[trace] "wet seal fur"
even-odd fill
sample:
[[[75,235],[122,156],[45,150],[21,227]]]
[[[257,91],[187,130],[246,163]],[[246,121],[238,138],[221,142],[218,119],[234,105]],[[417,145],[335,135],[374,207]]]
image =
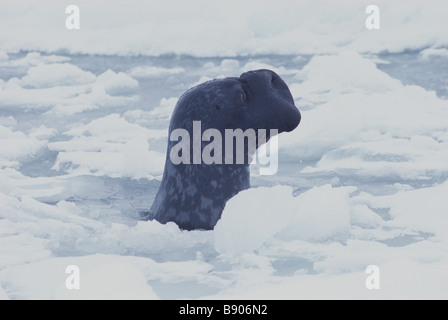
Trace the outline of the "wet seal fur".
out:
[[[218,129],[223,137],[226,129],[255,129],[266,129],[266,143],[269,139],[269,129],[277,129],[278,133],[293,131],[300,124],[301,116],[287,85],[277,74],[269,70],[257,70],[244,73],[239,77],[232,77],[208,81],[191,88],[181,96],[172,114],[169,129],[169,138],[174,129],[181,128],[187,130],[191,138],[193,129],[193,121],[201,121],[201,133],[210,128]],[[170,151],[177,142],[168,140],[165,166],[162,181],[156,197],[150,210],[143,217],[147,219],[155,219],[163,224],[173,220],[181,229],[191,230],[196,229],[212,230],[220,218],[227,201],[241,190],[250,188],[249,158],[242,164],[223,164],[203,164],[192,164],[172,164],[170,157]],[[202,148],[206,145],[202,141]],[[193,157],[192,151],[189,157]]]

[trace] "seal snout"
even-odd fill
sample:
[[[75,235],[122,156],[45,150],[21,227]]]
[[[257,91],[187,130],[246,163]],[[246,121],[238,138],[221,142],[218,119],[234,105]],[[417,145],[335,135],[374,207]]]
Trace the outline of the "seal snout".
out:
[[[299,124],[301,120],[301,116],[300,112],[297,107],[293,104],[289,104],[291,105],[286,106],[287,110],[285,110],[283,118],[280,122],[279,129],[279,133],[284,132],[289,132],[295,129]]]
[[[262,69],[243,73],[239,78],[247,84],[251,89],[255,91],[257,110],[263,123],[270,123],[268,129],[277,129],[279,133],[284,132],[289,132],[295,129],[299,124],[301,120],[301,113],[295,105],[293,97],[286,83],[274,72],[270,70]]]

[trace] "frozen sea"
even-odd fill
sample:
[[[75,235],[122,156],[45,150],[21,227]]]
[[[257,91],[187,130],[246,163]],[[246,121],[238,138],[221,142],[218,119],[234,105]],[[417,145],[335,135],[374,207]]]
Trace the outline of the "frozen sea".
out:
[[[189,9],[178,3],[167,22],[157,15],[153,3],[146,5],[153,22],[127,7],[120,23],[101,26],[102,17],[90,26],[88,9],[79,36],[67,41],[67,30],[52,29],[54,21],[32,28],[41,15],[51,18],[60,11],[65,19],[64,7],[50,1],[45,8],[26,1],[17,5],[1,5],[0,60],[0,299],[312,299],[316,298],[395,299],[448,299],[448,55],[447,22],[433,13],[448,9],[442,1],[433,1],[428,9],[398,1],[396,5],[382,3],[385,17],[398,17],[395,24],[386,21],[384,36],[363,41],[363,5],[347,2],[338,14],[310,2],[281,4],[296,6],[299,16],[276,14],[270,2],[263,2],[256,12],[244,18],[239,10],[234,18],[226,20],[234,12],[220,4],[219,26],[210,18],[191,24],[184,30],[178,28]],[[216,77],[238,76],[248,70],[267,68],[277,72],[288,85],[303,118],[297,130],[279,135],[278,172],[270,176],[260,176],[256,165],[251,167],[251,188],[230,199],[214,231],[182,231],[174,224],[140,220],[140,213],[150,208],[159,186],[163,170],[170,115],[180,95],[194,85]],[[67,267],[73,265],[80,267],[80,290],[66,289]],[[374,264],[380,271],[380,289],[368,289],[366,268]],[[143,28],[158,31],[146,41],[137,31]],[[117,12],[120,1],[105,7],[106,13]],[[200,37],[193,47],[187,43],[188,33]],[[360,18],[347,22],[347,16],[361,8]],[[224,37],[238,27],[240,37]],[[360,22],[362,28],[356,32],[346,31]],[[260,25],[253,16],[270,17]],[[52,32],[44,38],[40,33],[47,28]],[[216,10],[209,6],[204,10],[209,15]],[[88,2],[79,1],[81,9],[89,6]],[[302,39],[288,47],[291,38]],[[200,27],[206,22],[210,27],[209,32]],[[414,31],[413,36],[405,35],[406,28]],[[422,27],[422,22],[432,22],[432,26]],[[160,4],[163,13],[170,6]]]

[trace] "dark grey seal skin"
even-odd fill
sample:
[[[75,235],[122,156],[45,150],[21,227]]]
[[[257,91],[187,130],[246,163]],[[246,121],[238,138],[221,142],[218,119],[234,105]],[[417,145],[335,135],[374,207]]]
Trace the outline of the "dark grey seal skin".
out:
[[[225,129],[253,129],[257,132],[261,129],[267,129],[266,142],[270,138],[269,129],[277,129],[278,133],[291,131],[297,127],[302,117],[285,82],[275,73],[269,70],[257,70],[244,73],[239,77],[234,77],[212,80],[193,87],[181,96],[172,114],[169,129],[169,138],[173,129],[182,128],[189,132],[191,142],[193,138],[193,121],[201,121],[201,133],[210,128],[218,129],[222,136],[222,164],[193,164],[193,146],[190,142],[190,164],[172,164],[170,157],[171,148],[179,141],[168,141],[166,161],[162,181],[156,197],[149,212],[142,215],[146,219],[155,219],[163,224],[173,220],[181,229],[189,230],[198,229],[212,230],[220,218],[227,201],[242,190],[250,188],[249,158],[246,150],[243,164],[225,164],[224,158],[225,152],[224,144],[225,136]],[[202,142],[202,148],[211,142]],[[234,159],[237,154],[234,149]]]

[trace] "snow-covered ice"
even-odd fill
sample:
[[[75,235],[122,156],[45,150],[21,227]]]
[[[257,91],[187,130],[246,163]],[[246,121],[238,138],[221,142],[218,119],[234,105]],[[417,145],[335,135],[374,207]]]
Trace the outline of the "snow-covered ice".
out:
[[[403,1],[376,1],[381,11],[381,30],[367,30],[364,23],[366,2],[352,1],[256,1],[210,3],[204,0],[151,2],[129,1],[77,1],[81,12],[81,29],[69,31],[65,28],[65,4],[49,0],[44,3],[28,1],[0,5],[0,299],[237,299],[357,298],[366,299],[448,299],[448,161],[448,26],[446,1],[413,2]],[[140,214],[149,209],[158,189],[164,165],[169,119],[179,96],[191,86],[213,78],[232,76],[255,68],[271,68],[288,83],[303,120],[295,131],[279,135],[279,171],[273,176],[260,176],[253,165],[252,188],[236,195],[228,203],[214,231],[182,231],[174,224],[139,220]],[[380,290],[368,290],[366,267],[375,264],[380,271]],[[80,290],[68,290],[66,269],[73,264],[80,269]]]

